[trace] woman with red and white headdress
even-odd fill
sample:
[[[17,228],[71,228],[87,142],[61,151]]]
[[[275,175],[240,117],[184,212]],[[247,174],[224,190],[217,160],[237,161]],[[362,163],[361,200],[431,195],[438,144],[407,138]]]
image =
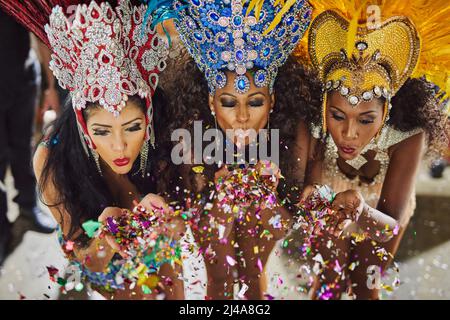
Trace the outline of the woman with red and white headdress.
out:
[[[133,289],[134,282],[124,275],[121,262],[127,256],[112,235],[104,236],[99,232],[93,234],[87,231],[90,222],[98,224],[112,218],[119,220],[124,208],[131,210],[139,203],[149,210],[160,209],[161,216],[168,226],[165,230],[167,238],[177,238],[181,225],[171,218],[172,213],[162,197],[156,195],[160,188],[156,184],[156,178],[165,152],[155,142],[155,135],[160,134],[161,123],[153,122],[154,112],[159,119],[158,110],[164,102],[162,92],[157,87],[159,73],[164,69],[167,50],[165,43],[150,26],[142,30],[146,6],[133,6],[129,0],[103,2],[97,1],[30,1],[24,4],[16,1],[1,0],[0,5],[39,37],[53,52],[50,67],[62,87],[68,89],[72,95],[67,107],[53,124],[44,140],[36,150],[33,163],[42,199],[60,225],[63,248],[81,270],[82,277],[95,289],[107,296],[111,293],[111,298],[183,298],[182,286],[177,279],[175,259],[170,257],[153,261],[154,267],[152,272],[136,271],[137,286]]]

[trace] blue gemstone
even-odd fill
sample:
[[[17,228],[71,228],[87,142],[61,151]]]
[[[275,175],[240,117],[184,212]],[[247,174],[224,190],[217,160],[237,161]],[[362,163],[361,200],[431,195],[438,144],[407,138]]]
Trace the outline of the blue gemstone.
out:
[[[235,26],[240,26],[242,23],[242,18],[239,16],[235,16],[237,17],[234,17],[233,21]]]
[[[222,16],[229,17],[232,15],[232,12],[230,8],[224,8],[222,12]]]
[[[286,19],[286,24],[289,26],[293,23],[295,19],[294,16],[291,16]]]
[[[255,43],[258,42],[258,38],[255,36],[251,36],[250,40]]]
[[[242,61],[244,58],[244,53],[240,50],[239,49],[236,53],[236,58],[238,61]]]
[[[214,21],[218,21],[219,19],[219,15],[217,13],[213,12],[210,14],[210,18]]]
[[[246,83],[244,79],[240,79],[240,81],[239,79],[237,85],[240,90],[245,90],[246,86]]]
[[[263,83],[265,81],[265,77],[264,73],[260,73],[258,76],[257,80],[259,83]]]
[[[263,51],[263,56],[266,57],[270,54],[270,47],[266,47]]]
[[[186,22],[186,26],[189,28],[194,28],[195,26],[195,25],[191,20],[187,20]]]
[[[216,81],[217,83],[221,83],[223,80],[223,79],[222,75],[218,74],[217,76],[216,74]]]
[[[209,54],[210,58],[215,61],[217,60],[217,57],[214,51],[210,51]]]
[[[195,31],[194,36],[198,41],[202,41],[203,39],[202,35],[200,34],[202,33],[196,32]]]
[[[191,1],[195,6],[199,6],[200,4],[200,0],[191,0]]]
[[[292,39],[292,43],[294,43],[294,44],[298,42],[296,41],[298,41],[300,37],[298,35],[294,36],[294,38]]]
[[[205,30],[205,35],[208,40],[211,40],[211,33],[209,31]]]
[[[292,32],[295,33],[299,28],[299,24],[295,24],[293,28],[292,27]]]
[[[218,42],[220,43],[224,43],[226,41],[226,37],[223,35],[219,35],[218,38]]]
[[[278,37],[282,37],[285,33],[285,29],[283,27],[278,33]]]
[[[304,19],[308,19],[310,17],[311,13],[311,11],[309,10],[306,12],[305,13],[303,16]]]

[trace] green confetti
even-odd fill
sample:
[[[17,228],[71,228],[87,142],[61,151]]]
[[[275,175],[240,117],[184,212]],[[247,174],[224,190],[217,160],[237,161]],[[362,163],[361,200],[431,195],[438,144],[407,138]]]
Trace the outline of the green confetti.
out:
[[[151,294],[152,292],[152,290],[146,285],[142,285],[141,287],[144,294]]]
[[[66,286],[65,285],[67,281],[65,279],[58,277],[57,279],[57,283],[62,286]]]
[[[75,287],[75,290],[79,292],[83,290],[84,286],[82,283],[78,283]]]
[[[88,236],[88,237],[92,238],[97,230],[100,228],[101,224],[102,223],[91,220],[88,220],[82,224],[82,227]]]

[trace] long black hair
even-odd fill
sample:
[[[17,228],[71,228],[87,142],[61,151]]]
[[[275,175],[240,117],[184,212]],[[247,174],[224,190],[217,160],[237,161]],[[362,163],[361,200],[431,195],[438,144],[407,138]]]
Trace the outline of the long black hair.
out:
[[[70,215],[70,228],[66,238],[77,241],[82,246],[87,244],[88,239],[83,233],[79,236],[82,223],[89,220],[96,220],[105,207],[117,205],[110,192],[104,180],[99,174],[92,158],[88,157],[83,148],[77,126],[76,117],[69,97],[60,115],[51,125],[50,133],[44,138],[48,147],[48,155],[38,184],[41,201],[49,207],[61,206]],[[165,99],[163,91],[158,88],[153,97],[153,115],[156,140],[155,150],[150,146],[149,151],[146,172],[146,176],[142,177],[140,170],[140,154],[133,164],[132,168],[128,174],[130,181],[134,184],[141,195],[158,191],[156,174],[160,165],[160,160],[165,154],[164,147],[158,144],[158,138],[166,124],[166,117],[162,110],[165,105]],[[52,183],[57,191],[55,203],[46,203],[42,196],[48,183]],[[137,96],[129,98],[136,102],[145,114],[145,102]],[[95,105],[88,105],[86,109],[98,107]],[[60,221],[64,224],[62,213]]]

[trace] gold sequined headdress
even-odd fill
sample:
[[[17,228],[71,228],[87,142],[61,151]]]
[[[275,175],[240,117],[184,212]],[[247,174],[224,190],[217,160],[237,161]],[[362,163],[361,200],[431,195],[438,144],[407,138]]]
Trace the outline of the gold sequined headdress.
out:
[[[337,90],[346,97],[351,105],[356,106],[363,101],[369,101],[376,97],[384,97],[386,101],[384,116],[386,120],[390,100],[397,92],[409,77],[419,77],[424,76],[448,93],[450,86],[448,75],[450,68],[450,29],[445,19],[450,13],[450,8],[446,0],[416,0],[408,1],[376,0],[310,0],[313,10],[314,19],[309,30],[308,40],[302,42],[295,54],[304,61],[309,59],[317,70],[326,90]],[[323,128],[326,132],[325,120]]]

